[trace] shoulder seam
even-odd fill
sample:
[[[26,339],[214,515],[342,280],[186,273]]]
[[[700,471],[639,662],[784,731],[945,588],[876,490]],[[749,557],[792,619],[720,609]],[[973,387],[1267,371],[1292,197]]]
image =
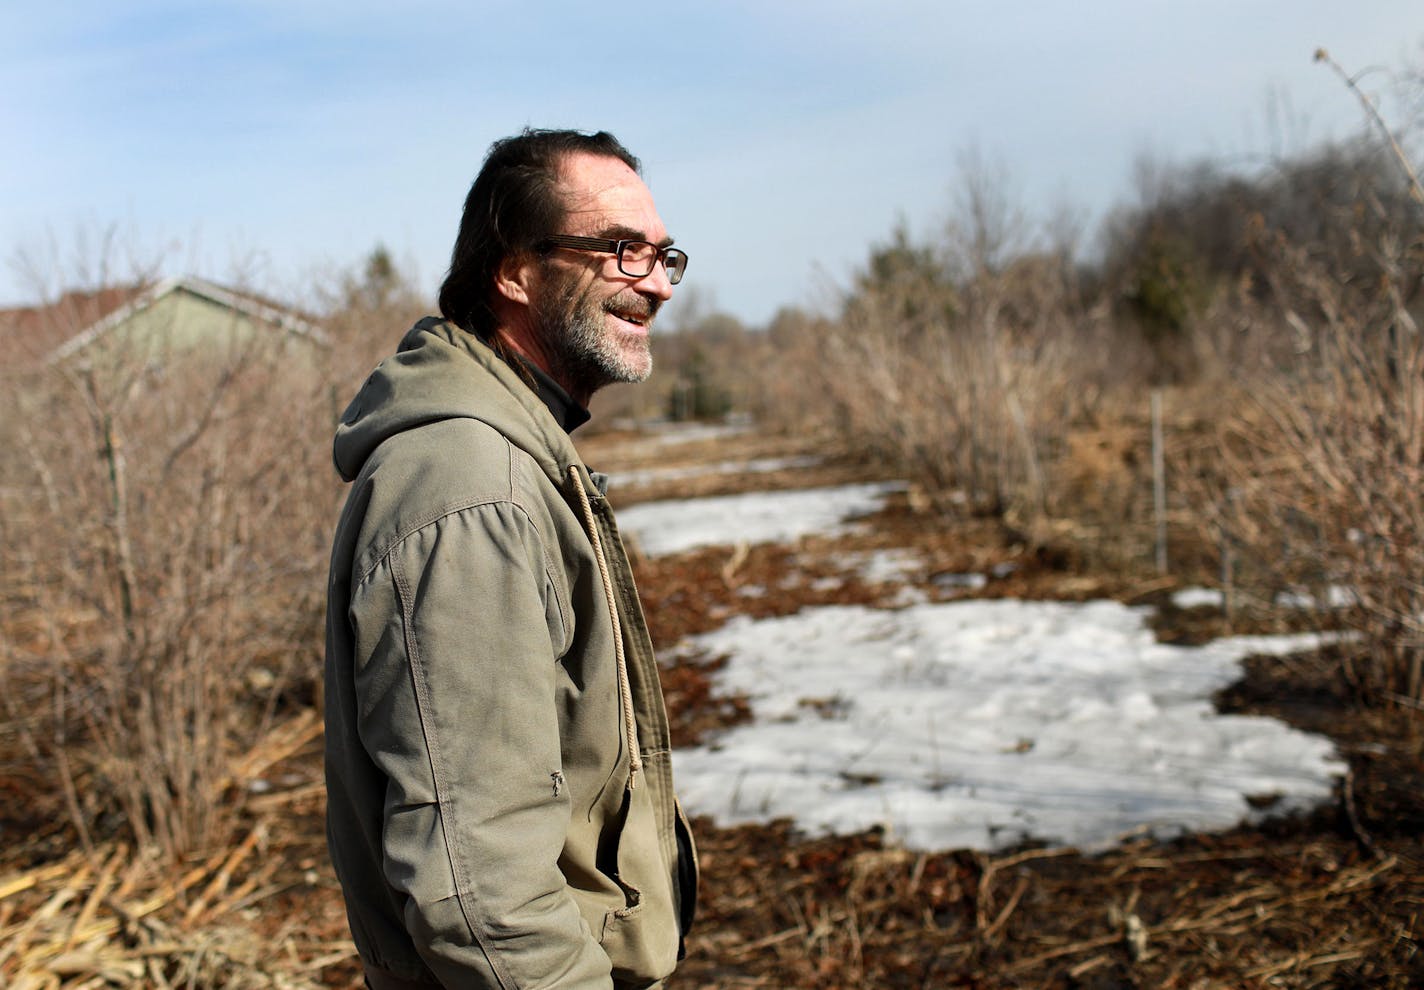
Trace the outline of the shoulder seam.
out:
[[[519,509],[527,518],[528,513],[524,506],[513,500],[503,496],[485,496],[454,501],[435,508],[416,518],[407,527],[388,539],[353,584],[360,585],[388,558],[394,549],[406,541],[409,537],[448,516],[489,504],[510,504]]]
[[[509,458],[509,488],[504,494],[487,494],[477,497],[452,501],[433,508],[415,518],[403,529],[390,537],[353,581],[352,589],[363,585],[391,554],[413,535],[452,515],[489,505],[509,505],[522,514],[533,532],[539,537],[539,547],[546,579],[554,591],[554,596],[565,631],[573,629],[572,606],[567,597],[569,593],[555,577],[559,569],[550,549],[549,540],[540,534],[533,515],[519,494],[516,474],[523,469],[517,458],[517,446],[503,436]]]

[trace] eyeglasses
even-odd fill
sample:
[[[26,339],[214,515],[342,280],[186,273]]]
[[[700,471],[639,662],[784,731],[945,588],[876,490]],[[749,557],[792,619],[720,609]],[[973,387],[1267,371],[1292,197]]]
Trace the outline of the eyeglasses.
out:
[[[611,253],[616,254],[619,272],[633,278],[644,278],[651,274],[660,259],[663,263],[669,283],[675,285],[680,282],[687,267],[687,254],[681,250],[671,247],[659,247],[653,243],[641,240],[619,240],[569,235],[551,235],[544,240],[543,244],[576,250]]]

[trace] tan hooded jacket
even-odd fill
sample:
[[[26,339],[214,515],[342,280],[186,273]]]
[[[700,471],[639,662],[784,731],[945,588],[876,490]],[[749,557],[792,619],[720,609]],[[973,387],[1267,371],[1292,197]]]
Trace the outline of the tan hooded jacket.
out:
[[[562,429],[532,390],[478,339],[450,324],[427,318],[407,335],[396,354],[373,373],[343,416],[335,441],[335,464],[352,486],[337,529],[330,572],[325,691],[329,845],[358,949],[373,987],[558,988],[651,987],[672,973],[694,908],[696,855],[673,793],[667,722],[652,649],[628,564],[608,503]]]

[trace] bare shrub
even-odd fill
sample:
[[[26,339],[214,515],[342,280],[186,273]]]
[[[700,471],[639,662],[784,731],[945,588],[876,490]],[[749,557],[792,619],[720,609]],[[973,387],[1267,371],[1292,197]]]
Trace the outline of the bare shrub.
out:
[[[1250,565],[1241,576],[1265,598],[1292,591],[1300,602],[1316,605],[1323,622],[1345,621],[1362,633],[1369,660],[1344,672],[1368,696],[1424,700],[1424,441],[1424,349],[1419,322],[1424,281],[1424,227],[1418,210],[1392,216],[1374,240],[1358,239],[1358,263],[1373,270],[1368,278],[1344,279],[1307,246],[1276,237],[1264,239],[1272,259],[1273,305],[1254,310],[1253,331],[1289,335],[1298,346],[1272,363],[1238,371],[1235,406],[1242,411],[1223,424],[1220,446],[1225,484],[1217,494],[1211,517]]]
[[[7,545],[0,567],[11,621],[3,625],[4,703],[41,779],[60,781],[71,819],[85,844],[121,825],[140,843],[177,857],[225,838],[247,783],[236,770],[241,758],[291,706],[314,701],[327,530],[335,495],[327,442],[332,418],[317,345],[258,334],[196,351],[98,344],[35,372],[5,391],[0,525]]]
[[[1346,159],[1357,164],[1341,173],[1351,193],[1347,198],[1314,196],[1312,236],[1253,217],[1257,269],[1268,288],[1265,305],[1247,308],[1256,335],[1294,345],[1263,349],[1263,362],[1239,369],[1241,415],[1228,422],[1222,437],[1224,487],[1214,499],[1214,524],[1236,544],[1262,592],[1292,591],[1297,602],[1313,606],[1322,622],[1344,622],[1361,632],[1364,662],[1346,652],[1344,674],[1368,699],[1424,700],[1424,501],[1424,344],[1419,323],[1424,316],[1424,190],[1401,142],[1391,133],[1376,105],[1323,49],[1316,53],[1358,97],[1378,140],[1357,142]],[[1340,187],[1343,178],[1327,170],[1302,175],[1309,189]]]
[[[946,511],[975,511],[1005,516],[1033,534],[1053,515],[1056,489],[1050,477],[1070,423],[1088,413],[1098,399],[1107,338],[1080,304],[1069,251],[1031,247],[1025,234],[1008,226],[1024,222],[978,177],[971,177],[961,215],[942,245],[914,245],[902,230],[891,244],[877,251],[839,318],[826,329],[821,368],[838,427],[853,446],[909,472],[933,506]]]
[[[828,420],[828,379],[844,373],[844,369],[830,362],[827,343],[834,330],[834,320],[788,306],[774,315],[764,332],[754,336],[739,372],[744,383],[745,409],[765,431],[814,439],[829,449],[844,446],[843,439],[832,436],[833,423]]]

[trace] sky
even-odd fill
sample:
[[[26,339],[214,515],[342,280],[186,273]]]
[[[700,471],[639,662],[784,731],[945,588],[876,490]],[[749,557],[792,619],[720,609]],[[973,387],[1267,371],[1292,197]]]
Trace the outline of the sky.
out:
[[[842,555],[842,572],[899,586],[892,609],[827,605],[768,620],[741,616],[664,654],[664,663],[692,654],[729,658],[713,676],[717,690],[747,697],[751,720],[673,753],[680,798],[689,811],[727,825],[787,818],[808,833],[852,834],[878,826],[896,843],[922,850],[1005,848],[1029,840],[1099,851],[1128,836],[1217,830],[1326,802],[1346,766],[1331,741],[1265,717],[1218,713],[1210,698],[1239,678],[1245,655],[1296,652],[1319,644],[1315,636],[1234,637],[1189,647],[1158,643],[1149,626],[1150,609],[1106,601],[946,600],[986,586],[987,575],[939,575],[933,599],[917,579],[927,568],[911,551],[891,549]],[[652,556],[741,541],[793,543],[805,533],[809,505],[821,536],[879,507],[890,486],[854,485],[637,504],[620,511],[620,528]],[[1221,608],[1221,594],[1213,589],[1182,589],[1175,598],[1179,607]],[[653,480],[615,474],[614,486]],[[769,590],[745,585],[740,592],[755,597]]]
[[[219,0],[209,2],[60,0],[5,4],[0,19],[0,303],[26,302],[62,286],[151,269],[244,283],[307,304],[382,244],[421,291],[433,298],[447,264],[465,193],[491,141],[529,126],[610,130],[640,157],[663,219],[691,261],[670,313],[719,310],[760,326],[785,305],[825,311],[875,246],[902,223],[916,238],[933,237],[954,214],[966,160],[977,160],[1032,221],[1073,216],[1088,243],[1108,208],[1133,200],[1134,162],[1212,159],[1250,165],[1359,128],[1362,114],[1344,85],[1311,57],[1320,45],[1362,79],[1366,90],[1388,98],[1392,71],[1424,67],[1424,5],[1415,0],[1106,0],[1090,5],[1028,0],[1013,5],[961,0],[775,0],[629,5],[566,2]]]

